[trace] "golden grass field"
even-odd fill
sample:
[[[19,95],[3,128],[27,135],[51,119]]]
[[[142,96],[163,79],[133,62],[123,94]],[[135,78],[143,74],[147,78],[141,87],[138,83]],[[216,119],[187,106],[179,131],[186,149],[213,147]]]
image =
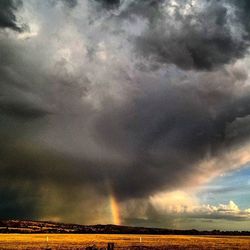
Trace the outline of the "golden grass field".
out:
[[[84,249],[88,246],[95,245],[98,247],[106,247],[108,242],[115,242],[115,249],[226,249],[230,250],[237,249],[250,249],[250,237],[234,237],[220,236],[222,237],[214,236],[179,236],[169,235],[165,236],[147,235],[100,235],[68,234],[0,234],[0,249],[47,249],[45,248],[54,249]],[[48,247],[46,241],[48,235]],[[140,236],[142,241],[140,244]]]

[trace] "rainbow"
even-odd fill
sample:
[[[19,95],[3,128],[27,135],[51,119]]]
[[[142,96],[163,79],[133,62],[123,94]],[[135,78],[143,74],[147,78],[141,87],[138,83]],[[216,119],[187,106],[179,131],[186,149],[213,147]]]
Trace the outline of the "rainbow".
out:
[[[121,223],[120,210],[119,205],[114,194],[113,193],[112,191],[110,194],[109,200],[110,204],[111,215],[112,217],[112,223],[116,225],[121,225]]]

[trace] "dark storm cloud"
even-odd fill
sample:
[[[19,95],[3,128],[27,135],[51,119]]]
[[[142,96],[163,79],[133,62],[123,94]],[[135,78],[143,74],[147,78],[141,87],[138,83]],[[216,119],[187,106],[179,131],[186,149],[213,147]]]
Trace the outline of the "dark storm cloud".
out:
[[[137,38],[137,50],[150,59],[155,61],[160,64],[165,63],[172,63],[184,69],[190,69],[194,68],[202,70],[210,70],[218,66],[223,65],[244,56],[249,45],[249,14],[246,2],[239,4],[234,2],[230,6],[226,5],[231,1],[198,1],[198,6],[194,6],[188,1],[176,1],[178,5],[171,5],[169,1],[161,1],[162,4],[155,4],[148,16],[150,24],[148,29],[142,35]],[[232,22],[236,25],[243,25],[239,29],[243,29],[245,33],[242,38],[232,32]],[[159,13],[157,16],[151,14],[156,12],[156,8]],[[184,8],[187,8],[188,13],[183,14]],[[170,8],[173,13],[170,15]],[[232,8],[235,13],[232,15]]]
[[[36,207],[36,204],[38,204],[38,197],[34,196],[30,196],[30,193],[29,188],[34,188],[33,184],[32,186],[27,183],[23,183],[19,185],[10,185],[10,183],[13,183],[13,179],[9,180],[4,179],[6,180],[1,180],[0,193],[1,198],[0,209],[0,218],[3,219],[18,219],[20,218],[33,219],[37,218],[38,219],[37,215],[37,211],[38,207]]]
[[[207,84],[211,84],[210,80],[217,80],[215,76],[206,82],[199,82],[200,86],[196,85],[191,82],[186,82],[182,85],[177,85],[168,83],[163,87],[156,89],[152,79],[151,85],[144,94],[121,109],[113,107],[102,116],[98,122],[97,132],[99,133],[97,137],[103,140],[104,145],[115,148],[118,152],[120,151],[125,152],[133,158],[131,165],[124,167],[121,173],[121,177],[114,178],[114,183],[116,190],[120,190],[122,196],[138,195],[143,196],[153,190],[165,186],[172,188],[177,187],[187,178],[193,176],[194,165],[209,155],[213,157],[221,153],[221,151],[227,150],[227,146],[231,146],[230,142],[226,137],[226,132],[227,126],[233,122],[239,117],[243,117],[250,114],[249,97],[235,97],[230,93],[225,93],[225,89],[217,90],[212,89],[210,90],[201,89]],[[141,79],[141,81],[146,81],[150,78],[146,79]],[[206,78],[200,80],[206,81]]]
[[[101,4],[105,7],[109,7],[107,8],[112,7],[119,7],[120,1],[121,0],[95,0],[95,1],[100,3]]]
[[[1,80],[0,93],[0,114],[8,115],[13,117],[26,119],[30,119],[42,117],[47,114],[51,113],[51,111],[47,104],[42,101],[40,89],[39,90],[32,87],[34,82],[39,83],[39,78],[38,71],[32,57],[26,61],[22,57],[26,55],[26,51],[22,51],[20,47],[10,42],[3,36],[1,40],[1,45],[2,49],[0,52],[1,61],[0,68]],[[29,64],[31,59],[33,64]]]
[[[170,190],[188,185],[193,185],[199,177],[209,176],[220,168],[223,172],[230,168],[228,161],[224,166],[199,167],[203,161],[217,158],[245,142],[249,139],[247,115],[250,115],[250,90],[247,84],[248,75],[243,66],[226,65],[247,55],[248,37],[245,7],[226,1],[199,1],[201,9],[196,5],[190,8],[188,14],[182,12],[187,2],[177,1],[181,7],[176,8],[168,1],[64,1],[67,5],[76,11],[67,11],[67,8],[56,8],[43,2],[40,9],[30,1],[28,6],[31,10],[30,25],[39,28],[34,37],[27,40],[1,33],[0,72],[1,76],[0,117],[1,153],[0,170],[3,186],[13,182],[13,192],[5,196],[6,203],[13,204],[23,196],[24,206],[29,206],[32,201],[36,210],[46,186],[58,192],[58,206],[68,203],[68,211],[77,206],[79,196],[72,195],[83,189],[87,194],[90,186],[101,196],[107,196],[110,190],[121,200],[139,197],[145,197],[164,189]],[[37,216],[47,214],[45,210],[37,212]],[[1,209],[5,215],[8,208],[3,207]],[[169,8],[173,8],[174,13],[171,17]],[[104,3],[104,12],[98,11]],[[21,207],[19,216],[24,216]],[[13,210],[13,214],[18,215],[18,210]],[[242,63],[248,68],[247,61]],[[70,197],[77,197],[73,201]],[[87,199],[93,198],[87,195]]]
[[[48,110],[44,109],[44,107],[39,107],[39,105],[32,103],[28,101],[14,100],[8,100],[5,102],[4,98],[0,99],[0,110],[7,115],[17,117],[15,118],[32,119],[42,117],[49,114]]]
[[[15,11],[22,5],[22,1],[20,0],[4,0],[0,1],[0,28],[9,28],[20,32],[22,29],[17,25],[16,20]]]
[[[249,27],[250,11],[250,2],[246,0],[241,0],[243,1],[231,1],[229,2],[237,7],[237,14],[241,21],[245,26],[247,31],[249,31]],[[249,39],[249,32],[247,32],[246,35]]]
[[[137,44],[135,52],[151,60],[153,65],[156,63],[160,65],[164,63],[170,64],[172,63],[184,69],[190,69],[194,68],[202,70],[210,70],[233,61],[244,56],[250,43],[249,22],[249,3],[246,1],[237,2],[228,0],[221,1],[211,0],[198,1],[196,5],[189,1],[178,0],[174,3],[166,0],[157,1],[153,0],[139,1],[111,1],[99,0],[104,6],[120,8],[117,20],[127,18],[133,18],[138,15],[143,18],[149,23],[148,28],[140,35],[135,38]],[[234,33],[238,30],[243,30],[241,35]],[[236,30],[231,29],[234,25]],[[126,4],[126,8],[122,8]]]
[[[78,2],[77,0],[62,0],[69,8],[73,8],[77,6]]]

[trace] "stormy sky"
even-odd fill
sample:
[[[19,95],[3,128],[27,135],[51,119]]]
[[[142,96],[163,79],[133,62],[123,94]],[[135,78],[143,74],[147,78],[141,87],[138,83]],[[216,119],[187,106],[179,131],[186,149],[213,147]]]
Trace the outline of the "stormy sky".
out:
[[[248,0],[237,1],[229,0],[52,0],[37,1],[29,0],[1,0],[0,5],[0,99],[0,217],[5,220],[10,218],[55,220],[85,224],[112,223],[109,200],[110,196],[114,196],[119,207],[122,224],[179,228],[224,229],[246,229],[250,219],[250,206],[240,196],[249,194],[250,184],[243,176],[249,176],[247,171],[250,158],[250,83],[249,74],[250,58],[249,54],[250,38],[250,5]],[[224,198],[219,195],[224,192],[228,194]],[[237,182],[243,178],[242,186]]]

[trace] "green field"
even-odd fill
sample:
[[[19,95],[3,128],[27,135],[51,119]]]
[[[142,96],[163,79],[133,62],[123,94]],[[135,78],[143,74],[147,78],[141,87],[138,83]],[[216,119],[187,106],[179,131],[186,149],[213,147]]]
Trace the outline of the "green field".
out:
[[[169,235],[165,236],[145,235],[106,235],[62,234],[0,234],[0,249],[44,249],[48,248],[53,249],[84,249],[88,246],[95,245],[99,248],[106,247],[108,242],[112,242],[115,243],[115,249],[189,249],[226,249],[230,250],[237,249],[250,249],[250,237],[230,237],[222,236],[224,237],[212,236],[179,236]],[[48,244],[47,241],[47,235],[48,237]]]

